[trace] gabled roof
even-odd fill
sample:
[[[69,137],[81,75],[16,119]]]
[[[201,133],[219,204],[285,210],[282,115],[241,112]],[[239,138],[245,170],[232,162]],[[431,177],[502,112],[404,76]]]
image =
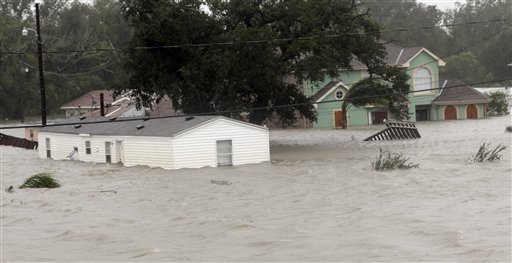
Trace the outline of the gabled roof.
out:
[[[432,105],[449,105],[464,104],[483,103],[487,103],[492,100],[486,95],[467,85],[461,81],[456,79],[451,79],[453,80],[448,80],[443,83],[442,91],[440,95],[432,101]]]
[[[61,106],[61,109],[72,109],[85,108],[89,109],[94,108],[100,108],[100,93],[104,93],[104,101],[105,105],[114,101],[113,95],[113,91],[107,90],[94,90],[90,91],[76,99],[69,102]]]
[[[409,67],[412,60],[422,52],[425,52],[438,62],[440,66],[444,66],[445,62],[441,59],[425,48],[421,47],[409,47],[405,48],[398,45],[394,43],[386,43],[384,45],[386,52],[386,62],[388,65],[404,67]],[[368,67],[354,57],[351,62],[351,66],[355,69],[365,69]]]
[[[81,121],[77,118],[70,118],[55,122],[54,124],[63,124],[59,126],[48,126],[40,129],[40,132],[74,134],[105,135],[132,136],[172,137],[205,124],[219,119],[223,119],[238,123],[243,125],[250,126],[261,129],[266,129],[264,127],[232,119],[220,116],[178,116],[180,117],[150,118],[145,121],[138,118],[118,118],[114,121],[109,121],[109,119],[104,117],[95,117],[87,118]],[[81,127],[77,128],[73,124],[65,125],[69,123],[82,123]],[[142,124],[144,127],[140,129],[135,128]],[[93,123],[87,124],[89,122]]]
[[[320,89],[317,93],[312,96],[311,95],[311,100],[313,103],[321,101],[327,96],[335,90],[341,86],[345,91],[345,92],[349,89],[342,81],[336,80],[337,81],[332,81],[327,84],[324,88]]]

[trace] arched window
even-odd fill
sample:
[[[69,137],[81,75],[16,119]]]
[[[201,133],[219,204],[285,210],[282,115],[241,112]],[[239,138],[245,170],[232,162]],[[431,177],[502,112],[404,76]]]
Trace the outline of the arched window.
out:
[[[432,83],[433,85],[432,75],[429,69],[428,69],[424,67],[419,67],[421,68],[416,69],[414,73],[414,81],[413,90],[415,91],[419,91],[421,92],[416,92],[413,94],[431,93],[433,88]]]

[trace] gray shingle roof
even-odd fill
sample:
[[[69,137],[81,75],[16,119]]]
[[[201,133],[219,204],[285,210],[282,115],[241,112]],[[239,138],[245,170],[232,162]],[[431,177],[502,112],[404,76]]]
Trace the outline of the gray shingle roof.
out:
[[[341,81],[330,81],[326,86],[319,90],[316,94],[311,97],[310,97],[312,102],[314,103],[316,102],[331,89],[337,84]]]
[[[98,117],[88,118],[81,121],[77,118],[71,118],[55,122],[55,124],[75,123],[78,122],[82,123],[81,127],[75,129],[74,125],[50,126],[43,128],[39,131],[44,132],[75,134],[108,135],[133,136],[143,136],[170,137],[204,123],[212,121],[219,118],[231,119],[219,116],[194,116],[191,120],[186,120],[190,117],[157,118],[146,120],[137,120],[134,118],[118,118],[114,121],[98,123],[86,124],[88,122],[96,122],[107,121],[110,119],[103,117]],[[144,128],[137,130],[135,126],[144,125]],[[263,127],[247,123],[244,124],[261,128]]]
[[[461,81],[456,79],[446,81],[444,86],[440,95],[432,101],[432,104],[437,105],[459,104],[482,103],[487,103],[492,100],[486,95],[467,85]]]
[[[386,63],[389,65],[401,65],[405,63],[415,56],[419,52],[422,50],[422,47],[409,47],[405,48],[393,43],[387,43],[384,45],[386,52]],[[353,58],[351,62],[351,66],[355,69],[367,69],[366,65],[365,65],[355,58]]]

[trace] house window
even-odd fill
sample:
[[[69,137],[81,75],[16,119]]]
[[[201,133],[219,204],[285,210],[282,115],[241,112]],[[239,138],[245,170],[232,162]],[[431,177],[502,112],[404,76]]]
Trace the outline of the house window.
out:
[[[90,155],[91,153],[91,142],[89,141],[85,141],[85,146],[86,154]]]
[[[106,163],[111,163],[112,158],[111,157],[111,142],[105,142],[105,151]]]
[[[47,158],[51,158],[51,149],[50,138],[46,138],[45,140],[46,148],[46,156]]]
[[[232,165],[232,140],[221,140],[216,142],[217,146],[217,164],[220,165]]]
[[[343,99],[344,95],[343,91],[341,90],[337,90],[335,93],[335,97],[338,101],[339,100]]]
[[[34,129],[32,128],[29,129],[30,139],[33,140],[34,138]]]
[[[421,67],[417,69],[416,69],[414,73],[414,81],[413,88],[415,92],[414,94],[418,94],[431,93],[433,88],[432,84],[433,84],[431,71],[425,67]]]

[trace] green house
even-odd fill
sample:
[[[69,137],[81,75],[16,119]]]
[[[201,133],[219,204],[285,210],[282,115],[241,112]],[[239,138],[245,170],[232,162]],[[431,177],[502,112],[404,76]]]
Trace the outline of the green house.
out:
[[[410,121],[445,120],[445,110],[449,105],[442,101],[432,102],[443,93],[440,89],[439,68],[446,63],[427,49],[420,47],[403,48],[391,42],[385,45],[387,56],[387,64],[403,68],[410,77],[409,81],[411,92],[408,97],[409,101],[409,111],[411,115]],[[368,77],[367,67],[355,59],[351,63],[353,69],[341,71],[335,78],[327,78],[322,82],[305,83],[304,88],[305,95],[311,98],[317,110],[318,116],[318,121],[312,125],[315,127],[326,128],[341,127],[341,106],[343,98],[352,85],[362,79]],[[356,107],[352,105],[348,110],[347,115],[348,126],[381,124],[388,120],[393,118],[388,110],[384,107],[376,105],[368,105],[364,107]],[[476,101],[466,101],[466,96],[456,100],[459,111],[465,110],[469,107],[473,112],[476,108],[478,118],[485,117],[485,106],[488,101],[482,98]],[[467,114],[460,114],[455,118],[460,119],[466,118]]]

